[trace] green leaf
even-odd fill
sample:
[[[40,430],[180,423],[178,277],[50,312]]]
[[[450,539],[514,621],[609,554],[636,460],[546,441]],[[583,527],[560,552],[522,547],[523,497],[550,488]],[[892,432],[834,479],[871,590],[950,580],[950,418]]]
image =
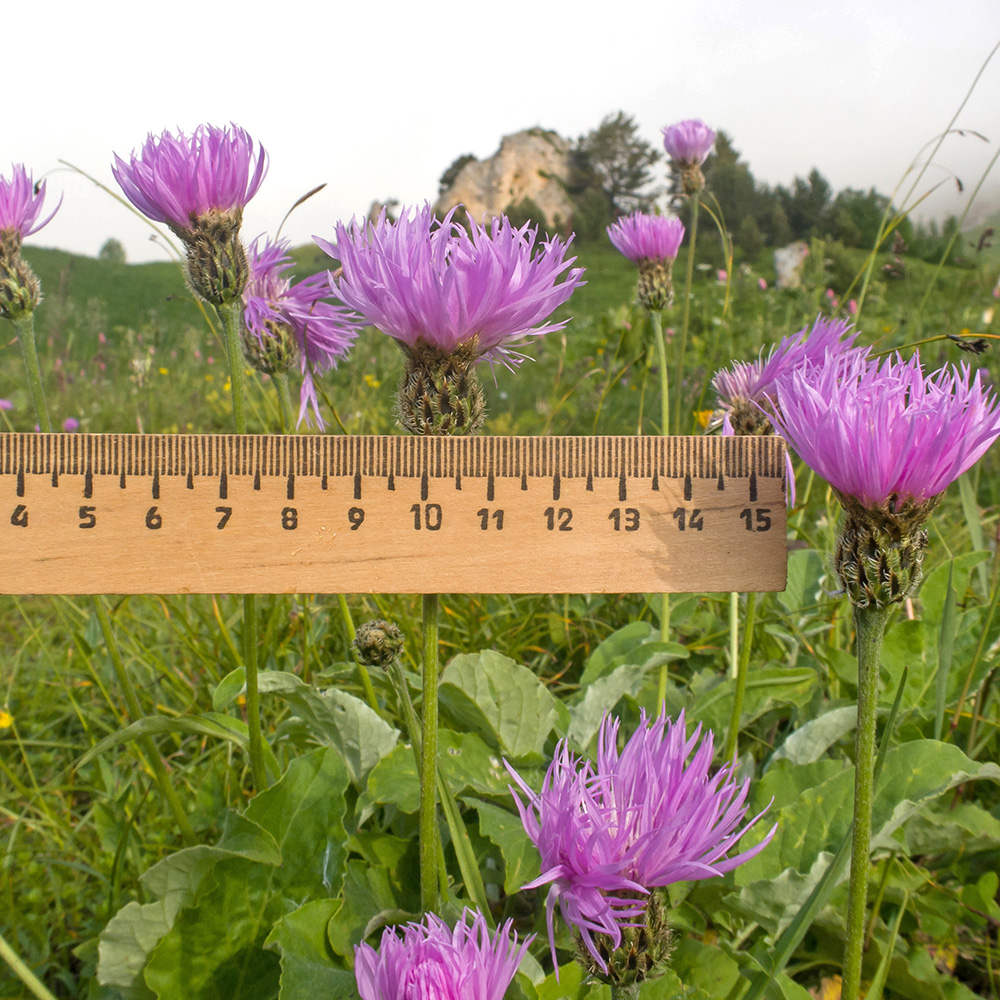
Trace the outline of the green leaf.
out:
[[[278,995],[280,967],[278,957],[262,947],[273,926],[306,899],[334,896],[339,890],[346,856],[346,833],[343,822],[348,774],[340,757],[334,749],[320,749],[293,761],[281,781],[252,800],[245,815],[275,839],[283,862],[276,867],[238,856],[218,862],[193,902],[178,913],[173,926],[154,949],[145,968],[145,980],[160,998],[183,997],[187,1000],[270,1000]]]
[[[370,865],[359,860],[350,860],[347,865],[341,898],[331,911],[325,931],[333,950],[353,962],[353,948],[365,938],[367,929],[374,919],[383,913],[399,913],[399,899],[394,891],[389,873],[385,868]],[[403,920],[409,920],[413,914],[405,914]]]
[[[500,849],[505,864],[504,889],[509,896],[515,894],[523,885],[540,875],[540,859],[538,851],[526,832],[518,815],[493,804],[474,798],[466,798],[466,802],[478,811],[480,832]]]
[[[719,947],[707,944],[687,935],[679,941],[670,959],[671,969],[685,987],[704,991],[709,998],[727,997],[740,978],[739,964]]]
[[[293,674],[281,671],[263,671],[259,677],[260,693],[281,695],[294,711],[293,720],[285,725],[285,731],[298,736],[304,745],[332,746],[339,750],[348,768],[352,783],[359,788],[363,788],[371,769],[398,744],[399,733],[361,700],[334,688],[318,691]]]
[[[145,904],[130,902],[111,919],[101,933],[98,949],[98,980],[101,984],[118,986],[128,997],[152,996],[139,976],[151,951],[172,926],[178,912],[193,902],[204,880],[220,861],[237,856],[267,864],[278,865],[282,857],[272,836],[250,821],[233,813],[218,846],[200,845],[182,850],[156,864],[142,875],[140,881],[155,901]]]
[[[832,744],[836,742],[856,727],[857,709],[852,705],[831,710],[803,725],[789,736],[785,741],[771,756],[768,762],[768,768],[783,758],[793,764],[805,764],[818,761]]]
[[[798,549],[790,552],[788,556],[786,589],[776,595],[778,602],[791,614],[797,617],[803,616],[803,609],[809,609],[816,605],[822,593],[822,582],[826,572],[826,562],[824,556],[812,549]]]
[[[585,688],[601,677],[611,673],[625,663],[641,664],[647,661],[650,651],[642,648],[648,644],[655,643],[657,647],[656,652],[663,654],[663,662],[669,659],[687,659],[690,653],[686,646],[674,642],[660,643],[660,631],[648,622],[637,621],[620,628],[600,643],[587,660],[580,682],[581,688]]]
[[[935,711],[934,738],[940,740],[943,734],[949,675],[951,669],[955,637],[956,615],[956,596],[953,584],[954,558],[948,563],[949,569],[945,600],[941,617],[938,644],[938,659],[935,690]]]
[[[212,694],[212,706],[214,711],[221,712],[231,704],[245,689],[246,678],[245,667],[241,666],[229,672],[219,683]]]
[[[484,650],[473,654],[461,654],[450,660],[444,672],[440,692],[442,708],[461,722],[467,719],[468,725],[508,757],[514,759],[541,753],[558,716],[557,701],[541,681],[531,670],[492,650]],[[484,732],[480,719],[484,719],[488,727]],[[475,711],[468,713],[469,702]]]
[[[570,707],[571,722],[566,737],[581,750],[585,750],[599,728],[605,714],[612,711],[625,693],[634,697],[638,692],[648,671],[660,661],[641,664],[627,663],[617,668],[610,674],[600,678],[586,688],[582,698]]]
[[[326,933],[327,925],[340,904],[335,899],[321,899],[307,903],[278,921],[266,939],[265,948],[278,952],[280,956],[280,979],[279,1000],[298,1000],[302,998],[321,997],[325,1000],[355,1000],[358,994],[354,973],[337,967]]]
[[[741,726],[745,726],[777,707],[786,705],[803,706],[811,699],[819,683],[819,676],[816,670],[809,668],[764,667],[752,669],[748,675],[741,718]],[[713,686],[698,693],[687,715],[692,722],[699,722],[715,732],[723,732],[728,726],[735,689],[735,681],[729,678],[717,682],[713,678]]]

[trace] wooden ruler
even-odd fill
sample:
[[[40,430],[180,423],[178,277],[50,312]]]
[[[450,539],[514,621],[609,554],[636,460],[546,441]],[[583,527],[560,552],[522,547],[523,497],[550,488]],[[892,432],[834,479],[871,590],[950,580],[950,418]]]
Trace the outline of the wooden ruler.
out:
[[[9,594],[158,593],[534,593],[767,591],[784,589],[786,576],[784,442],[776,437],[488,437],[2,434],[0,443],[0,592]]]

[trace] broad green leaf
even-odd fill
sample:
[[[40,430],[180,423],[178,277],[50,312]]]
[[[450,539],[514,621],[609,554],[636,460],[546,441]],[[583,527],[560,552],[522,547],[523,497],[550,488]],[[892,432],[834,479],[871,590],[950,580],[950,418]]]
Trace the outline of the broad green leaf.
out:
[[[785,705],[803,706],[810,700],[819,682],[819,674],[812,668],[752,667],[747,679],[740,725],[745,726],[777,707]],[[687,715],[692,722],[699,722],[719,734],[728,727],[735,690],[735,680],[726,678],[697,696]]]
[[[671,660],[686,659],[691,655],[686,646],[678,642],[660,642],[660,631],[649,623],[640,621],[631,623],[613,633],[598,646],[588,659],[580,680],[580,688],[585,688],[601,677],[609,674],[624,664],[651,665],[650,657],[656,657],[656,665]]]
[[[816,605],[822,594],[822,581],[826,571],[826,559],[815,550],[809,549],[798,549],[790,552],[788,556],[786,590],[775,595],[778,601],[791,615],[799,617],[804,614],[804,609],[810,609]]]
[[[703,990],[708,997],[727,997],[740,978],[739,964],[719,947],[705,943],[691,936],[685,936],[677,944],[670,958],[671,969],[687,989]]]
[[[646,674],[658,661],[641,664],[627,663],[617,668],[610,674],[600,678],[587,687],[582,698],[570,707],[571,721],[567,735],[570,742],[583,751],[597,732],[606,713],[610,713],[625,694],[635,696],[641,687]]]
[[[439,732],[439,765],[454,795],[461,797],[465,792],[492,798],[509,798],[510,777],[500,757],[476,734],[458,734],[448,729]],[[365,791],[359,797],[357,806],[358,824],[363,824],[377,805],[390,804],[407,813],[416,813],[419,808],[419,781],[411,748],[400,745],[371,771]],[[538,771],[518,769],[530,784]]]
[[[268,833],[244,817],[232,814],[218,846],[200,845],[184,849],[166,858],[145,872],[139,880],[156,901],[145,904],[130,902],[111,919],[101,933],[98,949],[98,982],[116,986],[137,998],[151,995],[139,976],[150,952],[173,925],[176,915],[183,907],[191,904],[206,877],[220,861],[237,856],[272,865],[279,864],[281,859],[276,842]]]
[[[525,831],[519,816],[515,813],[479,799],[467,798],[466,802],[478,811],[480,832],[499,848],[504,859],[504,891],[512,896],[526,883],[537,877],[540,872],[538,850]]]
[[[983,851],[995,850],[1000,841],[1000,820],[974,802],[961,802],[954,804],[949,803],[943,808],[926,809],[907,823],[903,842],[908,855],[968,854]]]
[[[790,924],[826,871],[833,858],[831,854],[820,852],[808,874],[801,874],[790,867],[776,877],[759,880],[742,887],[736,902],[730,904],[748,919],[756,921],[773,936],[778,935]]]
[[[829,747],[856,727],[857,710],[853,705],[833,709],[806,723],[790,735],[769,758],[768,767],[783,759],[793,764],[807,764],[819,760]]]
[[[212,694],[212,706],[214,711],[221,712],[231,704],[241,693],[245,691],[246,677],[245,667],[241,666],[229,672],[218,684]]]
[[[280,671],[265,671],[260,674],[259,687],[262,694],[276,694],[281,696],[293,710],[293,720],[284,727],[285,731],[298,736],[304,745],[332,746],[339,750],[348,768],[353,785],[361,789],[374,765],[397,745],[399,733],[361,700],[334,688],[318,691],[293,674]]]
[[[334,899],[321,899],[307,903],[278,921],[266,939],[265,948],[276,951],[280,956],[280,979],[279,1000],[298,1000],[302,998],[321,997],[325,1000],[355,1000],[357,993],[356,981],[353,973],[338,967],[326,933],[327,925],[340,903]]]
[[[462,721],[464,708],[470,701],[477,711],[467,718],[485,739],[509,758],[519,759],[531,754],[541,754],[558,715],[556,700],[537,676],[531,670],[492,650],[484,650],[473,654],[461,654],[450,660],[444,672],[440,692],[442,707]],[[490,728],[484,733],[476,720],[480,715]]]
[[[281,852],[282,864],[274,867],[236,856],[214,866],[210,886],[201,888],[194,903],[179,911],[172,927],[151,954],[145,970],[145,980],[162,1000],[183,997],[187,1000],[270,1000],[278,995],[279,959],[261,947],[275,923],[298,907],[303,899],[332,897],[339,891],[346,854],[343,820],[348,773],[336,750],[323,748],[294,760],[279,783],[258,795],[249,805],[246,816],[273,836]]]
[[[328,901],[337,904],[331,910],[324,930],[333,951],[353,963],[353,948],[364,939],[369,924],[380,914],[399,911],[400,901],[393,889],[389,873],[386,869],[356,860],[350,860],[347,865],[340,901]],[[415,903],[415,909],[419,909],[419,898],[410,901]],[[403,917],[409,920],[414,914]]]

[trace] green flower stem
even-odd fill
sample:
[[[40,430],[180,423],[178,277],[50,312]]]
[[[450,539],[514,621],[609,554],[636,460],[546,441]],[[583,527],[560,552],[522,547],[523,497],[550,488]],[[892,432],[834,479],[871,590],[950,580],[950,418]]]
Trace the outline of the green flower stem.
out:
[[[730,592],[729,622],[730,642],[730,660],[729,675],[731,679],[736,679],[738,675],[739,651],[739,623],[738,619],[739,597],[738,592]]]
[[[198,840],[185,810],[170,780],[158,749],[152,737],[147,735],[137,737],[160,792],[173,815],[186,845],[191,846],[197,844]],[[101,597],[95,595],[93,602],[95,612],[118,683],[124,696],[130,719],[135,722],[142,718],[143,714],[137,694],[122,660],[110,619]]]
[[[28,966],[0,934],[0,956],[33,995],[40,1000],[56,1000],[56,998],[34,974]]]
[[[724,761],[731,761],[737,752],[738,736],[749,668],[749,664],[755,620],[756,607],[758,595],[754,592],[747,593],[746,621],[736,676],[736,685],[730,722],[724,753]]]
[[[289,379],[287,373],[282,372],[272,375],[277,391],[281,423],[281,430],[283,434],[293,433],[297,422],[291,396]]]
[[[683,384],[684,366],[689,327],[698,222],[700,202],[697,195],[691,199],[691,221],[687,253],[682,320],[676,355],[677,361],[676,389],[674,405],[674,418],[673,425],[676,432],[681,430],[681,388]]]
[[[258,643],[256,609],[256,595],[248,594],[243,597],[243,656],[246,678],[246,711],[248,731],[248,746],[253,784],[257,791],[270,787],[264,759],[258,684]],[[235,434],[247,434],[245,399],[244,361],[242,346],[243,304],[239,298],[217,307],[223,329],[229,365],[234,426]]]
[[[36,347],[33,312],[29,312],[18,318],[12,320],[17,336],[38,425],[42,432],[51,433],[53,429],[46,406]]]
[[[376,713],[381,714],[377,698],[367,666],[355,657],[362,686],[367,703]],[[337,598],[340,610],[348,635],[348,641],[352,649],[356,634],[356,630],[350,610],[345,595],[338,593]]]
[[[439,599],[437,594],[424,594],[423,599],[423,706],[420,779],[419,850],[421,907],[424,912],[436,912],[439,902],[438,854],[440,838],[437,820],[436,776],[437,772],[439,657],[438,634]]]
[[[247,425],[245,403],[246,390],[244,373],[245,365],[242,345],[243,305],[241,299],[236,299],[217,307],[222,326],[226,348],[230,375],[234,430],[236,434],[247,434]]]
[[[842,1000],[858,1000],[862,966],[872,815],[880,652],[884,633],[893,608],[855,607],[855,613],[858,671],[858,709],[855,748],[855,793],[847,920],[847,935],[843,968]]]
[[[661,393],[661,434],[665,436],[669,434],[670,421],[669,392],[669,375],[665,341],[662,326],[661,313],[657,310],[650,310],[649,315],[658,352]],[[668,642],[670,619],[670,595],[665,593],[661,595],[660,628],[661,641]],[[657,712],[661,711],[665,703],[668,675],[668,665],[664,662],[660,667],[657,701]]]

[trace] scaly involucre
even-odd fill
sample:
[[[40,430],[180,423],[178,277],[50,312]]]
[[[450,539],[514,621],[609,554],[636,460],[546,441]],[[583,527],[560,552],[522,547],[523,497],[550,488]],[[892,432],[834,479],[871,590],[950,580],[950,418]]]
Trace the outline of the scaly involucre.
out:
[[[203,123],[189,136],[178,130],[176,134],[165,130],[159,137],[150,134],[138,154],[133,152],[127,162],[116,154],[112,172],[128,200],[146,216],[179,231],[191,230],[195,219],[213,210],[225,212],[243,208],[257,192],[267,170],[267,154],[259,143],[255,150],[253,140],[245,130],[233,124],[224,128]]]
[[[867,355],[867,348],[857,348],[853,346],[858,331],[852,331],[850,322],[819,316],[813,325],[785,338],[772,347],[765,356],[762,349],[760,357],[755,362],[736,362],[729,368],[717,372],[712,383],[720,405],[728,414],[740,403],[754,404],[770,411],[774,405],[778,381],[798,369],[808,365],[814,365],[847,354],[862,356]]]
[[[627,258],[633,261],[648,260],[664,260],[676,258],[685,230],[681,220],[674,216],[649,215],[641,212],[636,212],[630,215],[621,217],[606,230],[613,245]]]
[[[700,119],[690,119],[662,128],[664,148],[671,160],[679,164],[702,165],[712,151],[717,134]]]
[[[887,358],[878,363],[853,355],[798,369],[777,383],[777,414],[771,419],[804,462],[844,496],[853,498],[866,508],[900,508],[909,503],[920,505],[940,494],[986,452],[1000,434],[1000,414],[994,394],[982,384],[981,371],[972,376],[968,366],[944,368],[925,376],[917,353],[908,360]]]
[[[378,950],[364,943],[355,948],[355,973],[361,1000],[501,1000],[534,936],[519,944],[508,920],[491,935],[482,914],[465,910],[453,931],[436,915],[428,913],[423,922],[404,925],[401,938],[395,928],[387,928],[383,933]]]
[[[61,199],[54,210],[41,222],[36,221],[41,213],[45,195],[46,181],[40,181],[36,192],[32,176],[23,164],[13,164],[10,178],[0,176],[0,232],[11,232],[16,234],[18,241],[40,230],[53,218],[61,204]]]
[[[523,888],[552,884],[547,899],[547,921],[554,963],[555,953],[553,918],[556,902],[602,971],[608,971],[592,935],[605,933],[617,948],[621,941],[621,927],[634,923],[644,910],[642,895],[675,882],[722,875],[762,851],[773,835],[774,828],[752,848],[733,856],[726,856],[759,817],[744,822],[750,781],[736,782],[729,764],[710,774],[713,745],[711,732],[700,744],[701,726],[687,739],[683,711],[674,723],[662,715],[651,721],[643,714],[639,727],[619,753],[617,746],[619,720],[606,715],[599,730],[596,764],[574,756],[562,740],[537,795],[508,764],[508,769],[526,799],[511,788],[526,831],[541,854],[541,876]]]
[[[333,369],[348,352],[363,325],[360,318],[344,306],[326,300],[331,296],[329,272],[323,271],[294,284],[283,274],[295,264],[287,254],[288,241],[274,243],[266,238],[262,245],[257,239],[248,247],[249,281],[243,293],[244,319],[247,330],[265,347],[268,338],[273,337],[273,324],[289,328],[298,343],[302,376],[299,422],[306,418],[311,407],[319,427],[323,427],[313,375]]]
[[[544,322],[583,282],[583,269],[570,267],[575,259],[566,257],[568,245],[557,238],[539,240],[537,230],[527,225],[516,229],[504,215],[483,227],[472,220],[467,228],[454,221],[455,208],[439,223],[428,204],[417,210],[404,209],[398,221],[389,221],[384,211],[375,222],[338,223],[332,243],[314,236],[316,243],[342,265],[342,275],[332,283],[335,294],[377,328],[413,349],[420,341],[446,354],[474,342],[477,356],[509,364],[524,360],[515,350],[525,339],[563,328],[567,321]]]

